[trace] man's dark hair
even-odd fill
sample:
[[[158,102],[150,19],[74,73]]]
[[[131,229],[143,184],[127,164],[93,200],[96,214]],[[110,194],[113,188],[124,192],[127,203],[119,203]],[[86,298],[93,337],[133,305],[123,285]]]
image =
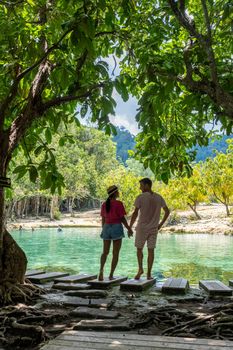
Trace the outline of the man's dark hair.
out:
[[[147,186],[152,187],[152,181],[148,178],[144,178],[139,181],[139,182],[144,184],[145,185],[149,185]]]

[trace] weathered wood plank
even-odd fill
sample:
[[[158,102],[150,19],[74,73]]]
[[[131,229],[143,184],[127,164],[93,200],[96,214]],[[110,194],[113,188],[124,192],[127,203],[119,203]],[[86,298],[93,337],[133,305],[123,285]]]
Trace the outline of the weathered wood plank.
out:
[[[109,278],[104,278],[104,280],[102,281],[98,281],[100,280],[96,279],[89,281],[88,282],[91,286],[97,289],[106,289],[114,285],[117,285],[124,281],[126,281],[128,277],[122,276],[115,276],[114,279],[110,280]]]
[[[131,329],[128,322],[125,321],[125,319],[121,320],[113,320],[107,319],[109,320],[103,319],[97,319],[95,320],[82,320],[73,327],[74,330],[103,330],[113,330],[124,331],[128,331]]]
[[[231,280],[229,280],[229,285],[232,286],[233,286],[233,279]]]
[[[98,278],[96,274],[89,274],[83,273],[85,274],[72,275],[68,275],[70,276],[56,278],[54,281],[54,283],[70,283],[85,282],[94,279]]]
[[[106,350],[105,349],[134,350],[138,349],[155,350],[169,349],[178,350],[228,350],[232,349],[233,342],[227,341],[221,341],[209,339],[183,338],[159,336],[151,336],[128,333],[112,332],[98,332],[68,331],[70,332],[65,332],[52,341],[41,349],[46,350],[50,350],[91,349],[95,350],[100,349]]]
[[[189,282],[186,280],[188,279],[180,278],[168,278],[165,282],[162,287],[162,292],[165,293],[180,293],[184,294],[188,291],[189,287]]]
[[[28,276],[28,279],[33,283],[41,284],[44,283],[49,282],[47,281],[52,281],[58,277],[66,276],[70,275],[68,273],[56,272],[50,272],[46,273],[37,275]]]
[[[55,283],[57,284],[53,284],[52,288],[54,289],[63,290],[73,291],[80,290],[86,290],[91,288],[92,287],[88,284],[84,283]]]
[[[36,275],[43,274],[46,272],[43,270],[38,270],[34,269],[36,270],[27,270],[25,275],[26,277]]]
[[[176,337],[166,336],[144,335],[137,334],[133,333],[117,332],[100,332],[88,331],[90,332],[82,331],[78,331],[70,330],[66,331],[59,335],[57,339],[79,339],[80,336],[86,336],[96,338],[96,337],[101,338],[109,339],[116,338],[120,340],[125,339],[138,340],[159,341],[164,341],[174,343],[174,342],[183,344],[184,342],[193,343],[200,345],[222,346],[231,347],[233,346],[233,341],[223,340],[210,339],[200,338]]]
[[[105,291],[103,290],[99,290],[92,289],[88,290],[78,290],[65,292],[64,294],[70,296],[76,296],[92,298],[104,298],[109,294]]]
[[[120,289],[124,291],[143,291],[143,290],[152,286],[155,284],[156,280],[155,278],[151,280],[148,280],[144,278],[142,278],[138,280],[132,279],[126,281],[121,283],[120,285]]]
[[[110,311],[102,309],[97,309],[86,307],[79,307],[73,310],[72,310],[70,314],[74,316],[89,318],[111,319],[114,319],[118,317],[119,315],[119,313],[115,311]]]
[[[96,308],[108,308],[114,303],[111,300],[107,299],[89,299],[90,301],[89,307]]]
[[[232,289],[227,286],[220,281],[216,280],[200,280],[199,282],[199,286],[209,293],[211,295],[232,295]]]
[[[64,299],[63,304],[69,306],[89,306],[90,304],[90,300],[88,299],[81,298],[77,297],[73,297],[65,296]]]

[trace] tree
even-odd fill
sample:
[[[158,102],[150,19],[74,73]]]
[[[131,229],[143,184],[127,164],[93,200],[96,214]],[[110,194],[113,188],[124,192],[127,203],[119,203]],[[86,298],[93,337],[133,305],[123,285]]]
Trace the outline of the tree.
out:
[[[214,158],[209,158],[203,165],[203,173],[206,187],[208,188],[208,192],[214,196],[216,200],[223,204],[225,206],[227,215],[228,217],[230,214],[229,205],[233,203],[233,185],[232,187],[233,181],[233,144],[232,140],[228,140],[229,145],[226,154],[219,152],[217,154]]]
[[[79,124],[77,116],[83,117],[90,110],[92,120],[108,133],[114,129],[109,122],[108,115],[114,112],[115,101],[111,98],[114,83],[109,76],[108,65],[103,58],[114,53],[121,55],[122,51],[121,38],[125,38],[123,26],[132,5],[131,1],[123,1],[87,0],[67,1],[31,0],[29,1],[2,1],[0,7],[0,45],[1,49],[0,84],[0,142],[1,146],[0,159],[0,284],[0,300],[5,301],[10,300],[12,296],[17,295],[17,283],[23,282],[26,265],[25,255],[11,238],[4,225],[4,191],[2,186],[7,184],[6,178],[10,161],[17,150],[17,146],[21,143],[29,157],[27,168],[17,168],[19,173],[29,171],[31,180],[35,182],[39,174],[45,188],[51,188],[52,192],[60,191],[63,184],[63,177],[58,173],[54,156],[50,145],[52,136],[57,130],[59,125],[64,122],[69,128],[69,123],[76,116],[75,121]],[[44,160],[39,164],[33,164],[30,160],[30,153],[33,151],[37,153],[44,152]],[[117,88],[125,97],[125,89],[124,82],[118,77],[117,82]],[[45,136],[46,142],[42,141],[41,135]]]
[[[208,145],[208,139],[211,134],[206,127],[207,124],[222,124],[222,128],[227,134],[231,133],[233,125],[233,104],[232,75],[232,47],[231,43],[232,31],[232,2],[216,0],[212,1],[200,0],[189,1],[161,0],[157,1],[142,1],[137,4],[137,11],[131,15],[129,21],[132,34],[128,41],[129,48],[124,59],[124,73],[133,94],[139,98],[139,111],[137,119],[142,131],[137,138],[137,156],[141,158],[145,165],[153,170],[157,177],[168,183],[169,177],[176,173],[190,175],[192,170],[190,164],[195,158],[195,144],[202,146]]]
[[[207,200],[207,193],[204,182],[202,173],[199,165],[196,165],[193,170],[193,173],[191,177],[182,177],[173,179],[169,181],[169,185],[163,187],[168,187],[168,200],[171,204],[171,207],[176,208],[180,208],[188,206],[194,213],[197,219],[202,219],[197,211],[197,206],[199,203]]]
[[[104,178],[99,187],[98,194],[99,198],[106,201],[107,194],[106,189],[110,186],[114,184],[119,187],[120,196],[120,200],[122,200],[126,209],[128,215],[133,208],[134,203],[136,196],[140,194],[139,182],[139,178],[133,174],[133,173],[122,166],[120,166],[115,170],[110,171],[108,175]]]

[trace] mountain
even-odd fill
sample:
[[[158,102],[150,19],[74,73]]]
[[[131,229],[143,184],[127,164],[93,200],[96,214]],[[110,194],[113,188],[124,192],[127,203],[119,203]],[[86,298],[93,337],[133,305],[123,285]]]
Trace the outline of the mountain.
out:
[[[117,135],[112,138],[115,143],[116,143],[117,147],[117,158],[125,164],[127,159],[129,158],[128,151],[134,149],[136,143],[135,138],[128,130],[123,127],[116,127],[117,131]],[[216,151],[225,153],[227,148],[227,144],[226,139],[233,139],[233,134],[228,136],[224,135],[219,139],[210,139],[208,146],[204,147],[196,146],[195,148],[197,151],[196,160],[197,162],[202,161],[209,157],[214,157],[216,153],[214,152]]]
[[[129,158],[128,151],[134,149],[136,143],[135,140],[134,136],[126,129],[123,127],[116,127],[117,133],[117,135],[112,138],[115,143],[116,143],[117,147],[117,158],[125,164],[126,160]]]
[[[214,157],[216,154],[215,150],[216,151],[225,153],[228,146],[226,140],[228,139],[232,139],[233,137],[233,135],[229,135],[229,136],[224,135],[219,139],[218,140],[214,139],[210,139],[209,141],[209,145],[205,147],[201,147],[199,146],[195,147],[197,151],[196,160],[197,162],[206,160],[206,158],[210,157]]]

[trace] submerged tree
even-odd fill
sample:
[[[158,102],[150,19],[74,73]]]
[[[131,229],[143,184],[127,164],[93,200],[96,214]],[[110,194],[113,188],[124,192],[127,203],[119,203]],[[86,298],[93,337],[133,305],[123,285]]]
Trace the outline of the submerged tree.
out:
[[[31,178],[34,182],[39,175],[44,188],[51,188],[52,192],[60,191],[64,179],[57,170],[54,154],[50,146],[52,136],[57,130],[61,122],[68,126],[74,118],[79,125],[78,116],[83,117],[89,110],[93,120],[97,122],[100,128],[104,128],[108,134],[113,128],[109,122],[108,115],[114,112],[115,102],[111,96],[115,82],[109,76],[108,63],[102,58],[114,53],[120,55],[122,51],[121,46],[122,38],[125,38],[123,24],[127,17],[131,5],[131,1],[117,1],[113,2],[102,0],[60,0],[55,2],[51,0],[25,1],[2,1],[0,7],[0,45],[1,49],[0,76],[0,143],[1,147],[0,156],[0,295],[0,301],[8,301],[18,293],[17,283],[23,283],[26,266],[26,257],[5,229],[4,220],[4,187],[7,183],[7,173],[10,162],[20,142],[29,159],[27,166],[19,166],[16,170],[21,177],[28,170]],[[37,154],[44,153],[43,161],[39,164],[34,164],[30,158],[31,151]],[[125,88],[122,80],[117,78],[117,88],[125,94]],[[80,107],[77,113],[77,102]],[[46,142],[40,136],[44,135]]]

